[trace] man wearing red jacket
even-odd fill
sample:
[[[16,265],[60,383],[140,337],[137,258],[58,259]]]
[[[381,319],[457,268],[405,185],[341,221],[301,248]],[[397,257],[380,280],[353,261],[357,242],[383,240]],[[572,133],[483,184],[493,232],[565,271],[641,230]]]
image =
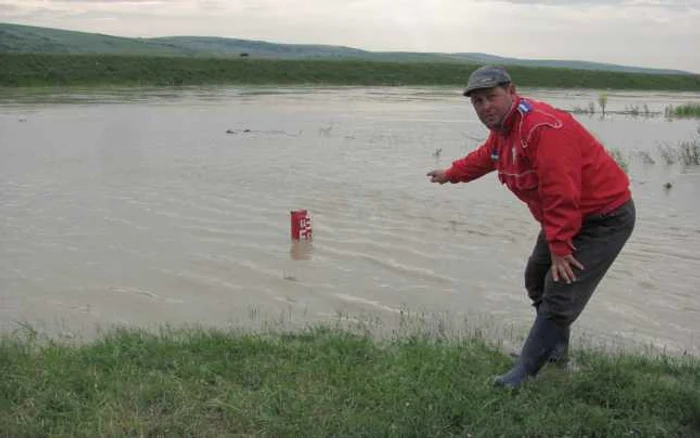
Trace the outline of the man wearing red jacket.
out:
[[[568,113],[554,108],[545,103],[519,96],[506,70],[496,66],[484,66],[471,73],[464,95],[469,97],[479,118],[491,131],[484,144],[446,169],[433,170],[427,174],[433,182],[441,184],[470,181],[497,170],[499,180],[526,204],[542,228],[525,270],[525,287],[536,310],[537,315],[515,367],[495,380],[496,385],[515,388],[538,373],[547,361],[565,357],[569,341],[569,327],[579,316],[600,281],[619,253],[631,234],[635,224],[635,211],[626,174],[598,141]]]

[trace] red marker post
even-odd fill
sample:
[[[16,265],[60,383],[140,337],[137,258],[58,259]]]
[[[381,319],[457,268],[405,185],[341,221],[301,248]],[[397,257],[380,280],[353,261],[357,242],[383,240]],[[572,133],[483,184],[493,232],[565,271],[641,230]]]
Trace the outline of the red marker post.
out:
[[[298,210],[294,211],[291,211],[291,236],[292,240],[311,240],[312,234],[311,223],[307,210]]]

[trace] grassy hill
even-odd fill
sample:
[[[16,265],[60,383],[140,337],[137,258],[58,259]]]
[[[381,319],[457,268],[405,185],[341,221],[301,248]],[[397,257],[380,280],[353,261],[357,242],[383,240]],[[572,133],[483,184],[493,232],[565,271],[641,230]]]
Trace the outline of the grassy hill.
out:
[[[149,38],[126,38],[100,34],[61,30],[5,23],[0,23],[0,53],[105,54],[222,58],[235,58],[243,56],[267,59],[284,59],[288,60],[321,59],[380,61],[389,62],[419,62],[473,64],[494,63],[535,67],[551,67],[581,70],[660,74],[689,74],[678,70],[653,69],[578,61],[528,60],[500,57],[479,53],[429,53],[407,52],[374,52],[341,46],[286,44],[229,38],[188,36]]]
[[[193,52],[186,49],[170,46],[164,43],[145,39],[124,38],[100,34],[88,33],[0,23],[0,52],[9,53],[68,53],[72,54],[85,53],[121,54],[127,53],[141,55],[193,55]]]

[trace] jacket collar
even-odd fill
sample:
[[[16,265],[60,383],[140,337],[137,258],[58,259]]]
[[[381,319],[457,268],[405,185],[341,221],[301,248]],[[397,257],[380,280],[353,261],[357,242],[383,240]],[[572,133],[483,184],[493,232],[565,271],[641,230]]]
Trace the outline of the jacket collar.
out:
[[[507,135],[513,130],[515,126],[520,112],[523,111],[522,106],[523,100],[520,96],[516,94],[511,107],[509,111],[504,119],[501,129],[496,133]],[[529,106],[525,107],[528,108]]]

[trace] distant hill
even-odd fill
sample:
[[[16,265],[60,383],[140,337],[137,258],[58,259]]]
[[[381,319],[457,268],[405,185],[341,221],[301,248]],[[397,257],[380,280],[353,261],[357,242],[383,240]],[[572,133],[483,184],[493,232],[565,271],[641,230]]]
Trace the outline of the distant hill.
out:
[[[620,65],[614,64],[572,60],[529,60],[514,58],[507,58],[481,53],[460,53],[453,56],[462,57],[472,62],[483,63],[495,63],[503,65],[514,65],[532,67],[540,67],[563,68],[582,70],[623,72],[632,73],[669,74],[694,74],[686,71],[669,69],[658,69]]]
[[[346,59],[405,62],[462,63],[476,64],[491,63],[535,67],[551,67],[583,70],[657,74],[692,74],[686,71],[647,68],[581,61],[541,60],[528,60],[501,57],[479,53],[376,52],[347,47],[322,45],[286,44],[230,38],[186,36],[151,38],[127,38],[101,34],[62,30],[6,23],[0,23],[0,53],[120,54],[161,56],[230,58],[244,56],[271,59]]]
[[[115,37],[107,35],[54,29],[3,23],[0,23],[0,52],[11,53],[68,53],[72,54],[87,53],[120,54],[166,55],[175,56],[188,56],[195,55],[193,51],[168,45],[161,42],[151,41],[147,39]]]

